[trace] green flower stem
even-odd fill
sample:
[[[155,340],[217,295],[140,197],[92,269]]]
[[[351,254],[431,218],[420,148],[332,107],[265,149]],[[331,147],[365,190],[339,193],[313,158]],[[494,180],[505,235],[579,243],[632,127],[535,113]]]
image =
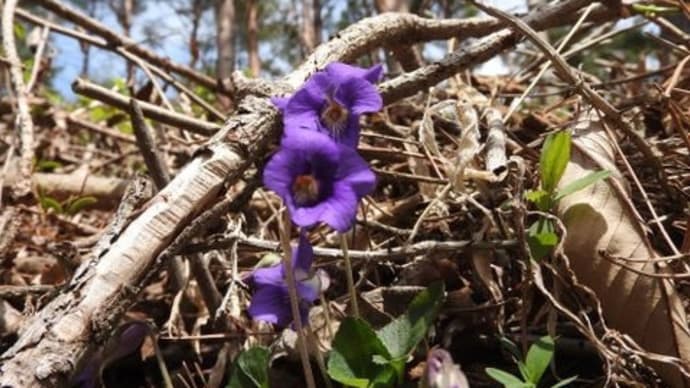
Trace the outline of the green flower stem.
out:
[[[278,216],[280,238],[283,251],[283,257],[287,284],[293,320],[298,337],[297,343],[307,387],[312,388],[316,387],[311,367],[307,345],[307,341],[299,309],[299,300],[294,273],[292,270],[292,249],[290,243],[290,235],[291,223],[289,213],[285,211],[282,219]]]
[[[348,288],[351,298],[352,309],[355,317],[360,317],[355,286],[353,277],[352,264],[349,256],[347,242],[345,234],[340,234],[341,250],[342,248],[345,263],[347,284]]]
[[[311,349],[313,349],[316,358],[317,364],[323,377],[326,388],[333,388],[330,378],[328,374],[324,358],[319,346],[319,342],[318,338],[311,328],[307,328],[306,336],[309,340]]]

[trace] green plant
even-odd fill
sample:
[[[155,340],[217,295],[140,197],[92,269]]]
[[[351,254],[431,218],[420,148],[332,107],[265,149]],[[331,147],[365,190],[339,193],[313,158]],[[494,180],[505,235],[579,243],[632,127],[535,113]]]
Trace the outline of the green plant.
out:
[[[521,377],[518,377],[508,372],[494,368],[486,368],[485,371],[491,378],[502,384],[507,388],[536,388],[541,380],[553,357],[555,345],[553,337],[545,336],[539,339],[530,346],[524,361],[521,358],[516,346],[506,338],[502,339],[503,344],[512,354],[520,372]],[[561,381],[551,386],[551,388],[557,388],[564,387],[576,380],[578,376],[572,376]]]
[[[542,148],[539,165],[540,179],[540,188],[536,190],[530,190],[525,193],[525,198],[534,203],[541,212],[551,212],[554,206],[564,197],[583,189],[592,184],[609,176],[610,172],[606,170],[595,171],[558,189],[557,187],[564,173],[570,159],[571,141],[571,134],[565,131],[550,134],[546,139]],[[541,217],[527,229],[527,240],[531,255],[536,260],[541,259],[549,254],[558,243],[558,239],[552,219]]]
[[[97,198],[92,196],[82,196],[66,200],[61,203],[56,199],[45,194],[39,193],[39,201],[44,211],[53,210],[55,214],[60,214],[75,215],[85,208],[93,205],[98,202]]]
[[[341,324],[333,342],[333,347],[328,362],[328,373],[330,377],[348,387],[369,388],[380,388],[394,386],[402,382],[405,364],[410,354],[423,339],[436,316],[444,298],[444,288],[442,283],[434,283],[414,298],[405,314],[376,331],[363,319],[348,317]]]
[[[269,388],[268,370],[269,364],[269,350],[263,347],[253,347],[240,353],[231,368],[231,378],[226,388]]]

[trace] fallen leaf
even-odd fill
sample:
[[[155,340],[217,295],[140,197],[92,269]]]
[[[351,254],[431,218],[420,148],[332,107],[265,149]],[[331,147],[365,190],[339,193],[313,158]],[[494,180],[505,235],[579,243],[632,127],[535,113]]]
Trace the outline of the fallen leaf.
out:
[[[630,200],[626,184],[614,163],[614,148],[596,114],[592,113],[581,117],[573,131],[573,147],[570,161],[559,184],[559,189],[597,170],[606,169],[612,173],[609,179],[596,182],[587,188],[565,197],[558,203],[557,212],[567,228],[567,236],[564,242],[564,250],[578,279],[593,290],[601,301],[604,316],[609,326],[630,336],[647,351],[675,357],[690,361],[690,333],[682,305],[671,280],[641,275],[612,262],[599,252],[621,258],[650,258],[648,262],[625,262],[626,265],[647,273],[663,274],[668,272],[664,267],[650,261],[658,256],[646,236],[641,222]],[[653,362],[653,366],[666,382],[675,387],[690,386],[690,382],[674,366]]]

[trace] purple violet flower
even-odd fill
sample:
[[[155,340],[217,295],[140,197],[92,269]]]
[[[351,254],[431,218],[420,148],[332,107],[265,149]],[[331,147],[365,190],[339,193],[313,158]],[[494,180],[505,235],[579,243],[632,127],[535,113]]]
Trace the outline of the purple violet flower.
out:
[[[296,128],[291,134],[283,139],[279,151],[275,153],[264,169],[263,177],[264,185],[275,192],[282,198],[290,213],[292,221],[300,227],[310,227],[322,221],[341,233],[348,230],[354,222],[359,201],[362,197],[372,192],[375,187],[375,176],[364,159],[353,149],[336,143],[326,135],[319,132]]]
[[[468,380],[457,364],[455,364],[451,356],[446,350],[439,348],[434,348],[429,352],[427,357],[426,386],[430,388],[469,388]]]
[[[372,84],[380,79],[382,72],[382,67],[377,65],[367,69],[336,62],[330,64],[322,71],[314,73],[296,93],[288,98],[274,98],[273,102],[283,112],[284,132],[287,137],[296,129],[310,129],[325,133],[338,142],[356,149],[359,137],[359,118],[362,114],[376,112],[382,109],[382,99],[377,88]]]
[[[269,322],[281,327],[285,327],[293,321],[284,264],[282,263],[266,268],[261,268],[254,271],[249,280],[255,289],[248,312],[254,320]],[[321,282],[318,275],[311,276],[311,267],[313,260],[313,250],[304,233],[301,233],[297,248],[293,248],[292,259],[292,264],[300,302],[300,313],[303,324],[308,324],[308,313],[313,302],[318,299],[321,288]]]

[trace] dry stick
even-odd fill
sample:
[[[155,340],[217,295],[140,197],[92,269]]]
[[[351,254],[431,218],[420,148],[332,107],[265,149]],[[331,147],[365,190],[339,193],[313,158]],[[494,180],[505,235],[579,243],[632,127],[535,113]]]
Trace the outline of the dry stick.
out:
[[[145,122],[142,111],[136,99],[130,99],[131,117],[132,124],[137,144],[142,154],[144,161],[151,176],[157,188],[162,189],[170,180],[170,173],[159,152],[155,144],[151,128]]]
[[[128,135],[113,129],[86,121],[78,118],[72,115],[66,116],[66,121],[68,125],[72,125],[97,133],[110,137],[117,140],[132,144],[136,144],[137,141],[134,136]]]
[[[44,26],[41,32],[40,39],[34,58],[32,71],[28,82],[26,88],[27,94],[30,94],[37,80],[39,71],[41,67],[40,65],[47,43],[50,32],[50,27]]]
[[[113,177],[107,177],[95,175],[89,175],[85,178],[79,174],[45,173],[34,173],[31,177],[32,185],[37,187],[46,194],[58,199],[62,199],[76,195],[82,195],[95,196],[98,200],[96,206],[107,208],[115,207],[120,200],[125,190],[126,184],[126,180]],[[21,178],[15,176],[11,170],[7,177],[2,183],[4,188],[13,187],[16,185],[16,180]]]
[[[292,249],[290,243],[290,237],[291,222],[289,214],[286,210],[283,218],[278,216],[280,241],[283,252],[283,256],[284,274],[286,279],[290,302],[291,312],[298,338],[297,343],[307,387],[312,388],[316,387],[312,370],[309,358],[309,354],[307,346],[307,335],[301,319],[299,294],[298,293],[293,264]]]
[[[248,97],[241,114],[231,117],[222,128],[177,175],[124,230],[107,239],[107,250],[95,249],[99,259],[88,266],[79,267],[84,276],[75,276],[57,297],[27,321],[17,341],[0,358],[0,385],[21,386],[66,385],[70,374],[89,349],[108,336],[112,325],[133,301],[139,288],[145,285],[172,253],[187,244],[187,240],[175,238],[186,233],[183,229],[195,215],[209,207],[221,189],[238,181],[246,167],[266,151],[267,144],[278,137],[279,114],[268,100]],[[406,90],[397,91],[395,85],[387,84],[388,102],[414,93],[409,87],[409,82],[432,85],[440,81],[438,72],[451,71],[456,72],[498,53],[509,44],[504,43],[488,47],[475,45],[464,53],[469,54],[469,58],[464,59],[457,55],[445,61],[444,66],[423,70],[399,84]],[[340,36],[316,50],[319,55],[311,57],[308,64],[301,68],[302,73],[288,78],[290,88],[297,88],[308,74],[332,61],[345,59],[344,54],[353,55],[353,51],[366,52],[369,43],[366,37],[354,37],[349,33],[367,21],[363,21],[347,28]],[[580,0],[568,0],[534,13],[534,17],[557,25],[568,20],[568,16],[583,5]],[[429,74],[430,80],[423,79],[423,74]],[[343,41],[342,36],[350,38],[351,42]],[[344,49],[343,56],[339,56],[339,51]],[[385,40],[385,32],[379,38]]]
[[[87,34],[77,30],[67,28],[40,17],[31,12],[25,10],[21,8],[16,8],[16,15],[20,18],[36,25],[39,25],[50,28],[54,32],[70,37],[83,41],[85,43],[105,49],[109,49],[108,43],[105,39]]]
[[[486,140],[485,163],[485,169],[491,172],[498,178],[506,169],[507,162],[506,151],[506,130],[499,111],[495,108],[490,106],[485,109],[485,119],[488,127],[488,131]]]
[[[34,149],[34,130],[28,102],[28,95],[27,90],[24,84],[21,61],[18,55],[14,35],[14,16],[17,0],[6,0],[2,12],[2,37],[4,53],[11,64],[9,68],[10,77],[10,81],[16,97],[17,109],[17,115],[15,121],[15,130],[17,131],[20,145],[20,154],[19,167],[20,179],[13,188],[15,194],[19,197],[26,197],[30,195],[31,191],[31,176],[33,167]]]
[[[145,117],[179,128],[187,130],[191,132],[207,136],[214,134],[221,127],[216,124],[201,120],[179,113],[170,111],[155,105],[141,101],[138,102]],[[112,91],[83,79],[79,78],[73,82],[72,87],[74,92],[103,102],[107,104],[118,108],[124,111],[129,111],[131,98]]]
[[[360,250],[348,250],[348,255],[351,259],[371,261],[384,261],[403,262],[411,257],[439,252],[457,252],[472,248],[477,249],[508,249],[516,246],[517,240],[496,240],[479,242],[468,240],[446,241],[427,240],[418,242],[407,246],[364,251]],[[247,236],[240,233],[204,243],[186,245],[179,253],[192,253],[218,249],[226,249],[236,242],[244,246],[262,250],[277,251],[280,243]],[[343,249],[332,248],[314,247],[314,256],[334,260],[344,259]]]
[[[14,144],[10,144],[9,148],[7,149],[4,163],[0,172],[0,209],[2,209],[3,192],[3,188],[5,185],[6,178],[7,180],[10,163],[14,155],[15,149]]]
[[[662,45],[679,52],[681,54],[686,55],[690,54],[690,50],[671,41],[649,33],[643,31],[643,36],[648,38],[661,44]],[[659,50],[659,48],[656,49]]]
[[[682,42],[690,42],[690,35],[687,34],[678,27],[666,19],[662,17],[655,17],[653,16],[649,18],[662,29],[674,35]]]
[[[48,285],[30,285],[22,286],[4,285],[0,285],[0,299],[12,299],[16,298],[25,297],[28,295],[41,295],[58,289],[58,286]],[[5,226],[1,224],[0,225]]]
[[[122,47],[129,52],[165,70],[179,74],[204,86],[217,92],[224,93],[228,93],[217,86],[216,80],[206,75],[186,66],[173,62],[169,58],[161,56],[150,50],[138,44],[132,39],[119,34],[113,31],[113,29],[94,19],[55,0],[37,0],[36,3],[43,7],[83,28],[88,31],[105,39],[111,48]]]
[[[12,206],[6,206],[0,214],[0,229],[2,232],[0,235],[0,254],[4,257],[10,257],[9,252],[13,244],[19,230],[19,226],[18,211],[16,207]],[[0,291],[0,298],[4,297]]]

